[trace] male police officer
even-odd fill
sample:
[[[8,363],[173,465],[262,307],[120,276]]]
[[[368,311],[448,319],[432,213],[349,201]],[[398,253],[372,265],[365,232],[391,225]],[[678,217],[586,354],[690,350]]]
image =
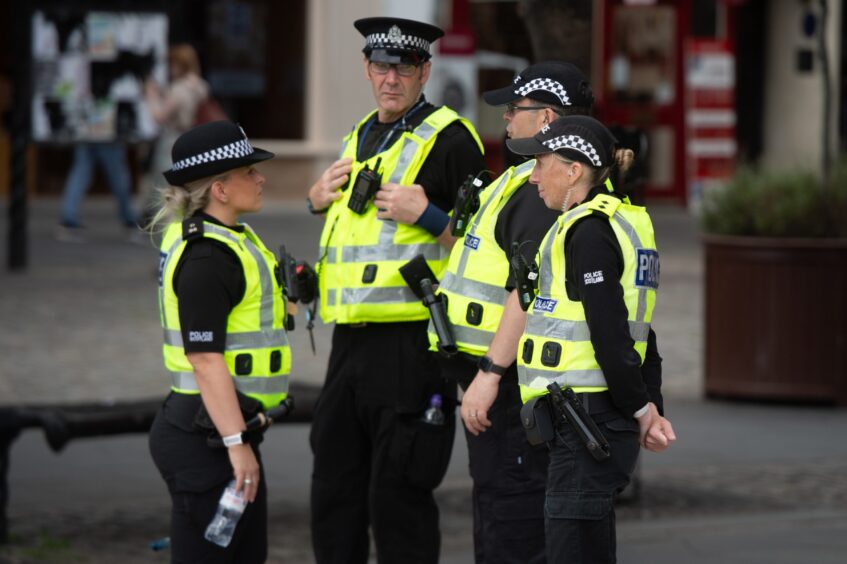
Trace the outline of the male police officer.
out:
[[[368,526],[372,526],[379,562],[437,562],[440,546],[437,509],[432,493],[447,467],[454,433],[455,388],[445,383],[427,350],[426,310],[404,282],[397,269],[420,253],[437,276],[443,273],[453,239],[447,227],[456,193],[464,178],[485,168],[480,140],[470,124],[448,108],[429,105],[421,93],[430,73],[430,44],[444,34],[439,28],[424,23],[394,18],[366,18],[353,24],[366,37],[364,72],[372,87],[377,109],[363,119],[343,141],[340,159],[332,164],[309,190],[309,208],[315,213],[326,213],[319,265],[321,315],[325,322],[336,322],[325,385],[315,412],[310,440],[314,454],[312,490],[312,536],[317,562],[366,563],[369,551]],[[445,425],[426,430],[420,418],[429,398],[436,393],[444,395]]]
[[[447,297],[448,315],[460,355],[441,361],[444,376],[457,380],[465,391],[461,412],[466,428],[473,488],[475,557],[477,563],[536,563],[545,562],[544,505],[548,458],[546,450],[529,446],[520,421],[521,400],[515,362],[518,342],[526,317],[519,304],[515,281],[509,272],[509,258],[517,252],[526,262],[533,262],[541,240],[560,214],[546,207],[529,178],[536,161],[531,160],[507,170],[480,193],[480,209],[471,220],[463,243],[454,247],[439,291]],[[570,63],[545,62],[527,67],[506,87],[484,93],[484,98],[490,105],[506,105],[504,117],[509,138],[528,138],[562,115],[589,115],[594,101],[588,80],[578,68]],[[660,406],[660,357],[650,355],[645,378],[653,400]],[[430,341],[434,343],[437,337],[430,327]]]

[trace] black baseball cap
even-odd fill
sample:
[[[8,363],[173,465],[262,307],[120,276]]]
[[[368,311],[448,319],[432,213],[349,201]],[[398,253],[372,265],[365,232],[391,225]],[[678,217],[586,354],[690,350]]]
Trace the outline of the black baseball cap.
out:
[[[175,186],[183,186],[187,183],[223,173],[275,157],[273,153],[252,146],[242,128],[238,124],[225,120],[221,120],[200,125],[182,134],[175,142],[172,149],[173,168],[163,173],[168,183]]]
[[[507,140],[507,146],[514,153],[525,156],[535,156],[555,152],[573,161],[578,161],[593,167],[602,168],[612,164],[618,141],[602,123],[589,116],[564,116],[543,127],[535,136],[528,138]]]
[[[570,63],[552,61],[534,64],[521,71],[515,78],[512,85],[482,93],[485,102],[493,106],[504,105],[524,97],[554,106],[563,107],[574,106],[589,109],[593,106],[593,95],[588,80],[578,67]]]
[[[407,19],[386,17],[372,17],[356,20],[353,25],[366,39],[366,44],[362,51],[370,61],[396,64],[418,64],[426,61],[431,58],[430,48],[432,43],[445,34],[438,26]]]

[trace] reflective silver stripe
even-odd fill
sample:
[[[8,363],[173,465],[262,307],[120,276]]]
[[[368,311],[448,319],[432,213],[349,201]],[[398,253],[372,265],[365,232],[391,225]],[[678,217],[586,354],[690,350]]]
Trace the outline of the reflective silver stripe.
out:
[[[341,292],[341,304],[348,305],[375,303],[383,304],[386,303],[420,303],[420,299],[406,286],[401,287],[396,287],[353,288],[344,288]]]
[[[573,387],[606,387],[607,383],[601,369],[558,371],[533,368],[529,368],[525,366],[519,365],[518,369],[519,381],[519,385],[526,386],[536,389],[546,389],[546,386],[555,381],[562,387],[570,386]]]
[[[208,222],[203,222],[204,232],[213,233],[226,239],[227,239],[235,245],[240,247],[241,243],[240,238],[228,229],[224,228]]]
[[[175,250],[183,242],[181,237],[176,239],[167,252],[167,257],[165,263],[162,267],[162,283],[158,290],[159,294],[159,301],[161,317],[163,326],[168,326],[165,302],[165,288],[167,285],[164,279],[165,274],[167,271],[171,261],[173,260]]]
[[[556,233],[559,227],[559,223],[555,222],[551,227],[546,236],[546,242],[541,252],[541,262],[539,274],[539,297],[549,297],[551,294],[551,284],[553,276],[552,269],[552,259],[551,255],[553,243],[556,238]],[[535,317],[532,314],[529,318]]]
[[[441,285],[446,290],[473,300],[499,304],[503,306],[509,294],[504,287],[465,278],[459,278],[448,272],[443,278]]]
[[[263,394],[263,395],[287,393],[289,388],[289,375],[275,375],[273,376],[263,376],[235,377],[233,379],[236,389],[243,393]],[[170,372],[173,387],[180,390],[189,391],[200,391],[193,372]]]
[[[336,305],[336,289],[330,288],[331,289],[327,289],[327,304],[331,306]]]
[[[392,261],[407,261],[422,253],[427,260],[439,260],[442,256],[442,247],[436,243],[422,243],[403,245],[390,243],[383,245],[345,246],[341,252],[341,262],[346,263]]]
[[[476,232],[486,210],[490,204],[494,201],[505,186],[510,177],[508,174],[503,174],[500,182],[491,195],[477,212],[471,225],[468,234],[475,236]],[[462,254],[457,269],[457,277],[464,277],[464,275],[470,255],[472,251],[470,248],[462,244]],[[456,244],[461,243],[458,240]]]
[[[286,330],[280,329],[267,331],[236,333],[228,333],[226,336],[226,343],[225,350],[229,351],[249,349],[280,348],[289,346]],[[164,341],[165,345],[183,348],[183,340],[180,330],[166,329],[164,332]]]
[[[408,137],[404,137],[404,143],[397,163],[389,178],[388,182],[395,183],[399,183],[409,167],[420,145],[417,140]]]
[[[265,331],[273,329],[274,315],[274,288],[269,267],[261,251],[249,237],[245,237],[244,244],[250,254],[255,261],[257,266],[260,280],[261,292],[260,327]]]
[[[465,343],[473,345],[477,345],[483,347],[488,347],[493,339],[495,332],[490,332],[479,329],[464,326],[452,325],[452,330],[455,340],[460,343]]]
[[[633,227],[620,212],[616,212],[613,217],[620,225],[628,237],[630,242],[634,249],[642,248],[642,243],[637,233]],[[647,288],[638,288],[638,301],[636,315],[637,321],[643,321],[646,315],[647,305]]]
[[[516,167],[512,176],[513,178],[524,174],[531,171],[534,167],[536,163],[536,159],[531,159],[527,161]]]
[[[581,342],[590,341],[590,331],[586,321],[565,320],[535,315],[529,315],[527,319],[525,330],[527,336],[539,338],[548,338],[571,342]],[[650,323],[629,321],[629,332],[634,341],[646,342],[650,328]]]
[[[337,247],[330,247],[320,246],[319,249],[319,257],[325,257],[326,263],[336,263]]]
[[[436,128],[425,121],[424,121],[414,130],[414,134],[421,138],[425,142],[429,141],[437,132]]]
[[[345,152],[350,141],[350,137],[346,137],[342,142],[340,150],[338,154],[339,159],[343,158]]]

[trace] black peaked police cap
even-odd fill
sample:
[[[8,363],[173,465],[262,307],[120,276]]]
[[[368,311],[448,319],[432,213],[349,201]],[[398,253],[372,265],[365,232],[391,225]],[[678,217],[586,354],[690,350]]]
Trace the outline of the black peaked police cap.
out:
[[[397,64],[419,64],[432,58],[430,48],[432,43],[444,35],[443,30],[436,26],[426,23],[401,18],[379,17],[373,17],[356,20],[353,25],[366,38],[366,44],[362,51],[370,61]]]
[[[580,162],[596,168],[608,167],[613,161],[617,140],[605,126],[595,119],[587,116],[567,116],[558,119],[543,128],[534,136],[530,138],[507,140],[507,145],[510,150],[518,155],[533,156],[555,152],[571,160]]]
[[[574,106],[589,109],[593,106],[593,94],[588,80],[578,67],[570,63],[552,61],[539,63],[529,66],[518,74],[511,85],[499,89],[483,92],[485,102],[493,106],[504,105],[524,97],[555,106],[564,107]]]
[[[252,146],[242,128],[231,121],[216,121],[200,125],[182,134],[175,142],[172,149],[173,168],[163,173],[168,183],[175,186],[183,186],[188,183],[269,159],[275,157],[273,153]]]

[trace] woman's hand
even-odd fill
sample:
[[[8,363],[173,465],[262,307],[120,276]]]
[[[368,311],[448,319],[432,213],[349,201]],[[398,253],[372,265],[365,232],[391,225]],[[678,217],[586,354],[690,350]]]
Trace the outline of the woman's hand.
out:
[[[480,370],[462,397],[461,416],[468,431],[475,436],[484,431],[493,424],[488,418],[488,412],[498,395],[500,376],[496,374],[483,372]]]
[[[236,480],[236,490],[244,492],[245,499],[249,502],[254,502],[258,491],[260,476],[260,467],[250,444],[243,444],[241,445],[235,445],[228,448],[229,459],[234,471],[234,476]]]

